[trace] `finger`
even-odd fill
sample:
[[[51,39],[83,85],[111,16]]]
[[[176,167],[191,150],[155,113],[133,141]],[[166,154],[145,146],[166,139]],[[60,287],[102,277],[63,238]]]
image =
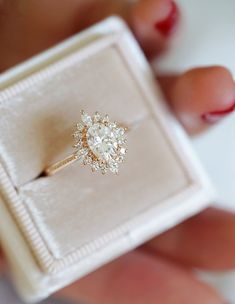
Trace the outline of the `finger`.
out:
[[[190,272],[178,267],[173,264],[169,263],[162,259],[148,255],[140,251],[134,251],[109,264],[59,292],[59,295],[75,301],[84,301],[93,304],[140,304],[144,303],[149,304],[153,303],[176,304],[218,304],[223,302],[220,296],[211,288],[195,279]]]
[[[82,28],[86,19],[88,23],[91,18],[97,19],[94,12],[99,11],[96,6],[92,11],[92,3],[98,2],[94,0],[85,1],[81,0],[75,1],[71,0],[65,1],[64,0],[36,1],[24,0],[26,1],[3,1],[1,6],[0,17],[0,39],[1,43],[0,54],[0,67],[1,71],[13,66],[18,63],[45,49],[66,38]]]
[[[213,67],[197,68],[190,70],[182,75],[169,77],[160,77],[159,79],[165,93],[169,101],[171,106],[182,123],[191,134],[202,130],[220,120],[230,113],[234,111],[235,107],[235,84],[231,73],[226,68],[218,66]]]
[[[7,69],[41,51],[52,46],[56,43],[113,14],[119,15],[126,19],[130,24],[140,43],[144,47],[146,52],[153,54],[162,47],[167,38],[176,26],[178,18],[178,10],[176,4],[170,0],[141,0],[136,4],[130,5],[130,1],[91,0],[68,0],[34,1],[26,0],[24,1],[2,1],[0,8],[0,39],[1,43],[0,54],[0,71]]]
[[[175,31],[179,22],[179,10],[178,6],[175,1],[169,0],[146,0],[137,2],[137,4],[133,6],[130,12],[129,22],[135,34],[147,56],[151,58],[166,48],[169,38]]]
[[[215,270],[227,270],[235,268],[235,214],[230,212],[212,208],[211,208],[190,219],[149,242],[147,246],[156,252],[163,254],[189,266]]]

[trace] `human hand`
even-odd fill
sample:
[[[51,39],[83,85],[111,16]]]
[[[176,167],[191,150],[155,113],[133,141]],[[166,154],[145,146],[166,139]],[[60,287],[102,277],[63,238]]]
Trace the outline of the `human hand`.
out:
[[[231,269],[235,267],[235,214],[211,208],[202,213],[152,240],[140,248],[127,254],[71,285],[60,291],[57,296],[79,301],[83,301],[94,304],[141,304],[149,304],[153,303],[166,304],[215,304],[224,303],[223,299],[212,288],[198,280],[193,273],[193,269],[197,268],[220,271]],[[169,0],[143,0],[131,5],[127,4],[125,0],[59,0],[21,1],[14,0],[0,2],[0,70],[2,71],[31,56],[47,48],[112,13],[118,13],[126,19],[147,56],[151,58],[156,56],[167,47],[170,39],[177,27],[180,17],[179,11],[176,5]],[[208,127],[235,109],[235,84],[229,71],[222,67],[208,67],[193,69],[181,75],[170,75],[157,77],[171,107],[188,132],[197,132]],[[2,258],[2,270],[5,264]]]

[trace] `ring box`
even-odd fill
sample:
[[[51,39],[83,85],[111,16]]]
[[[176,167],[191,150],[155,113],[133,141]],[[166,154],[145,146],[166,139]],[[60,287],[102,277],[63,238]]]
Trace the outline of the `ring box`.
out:
[[[116,17],[112,17],[77,35],[3,74],[0,78],[0,232],[1,243],[10,264],[16,287],[24,300],[30,302],[42,300],[54,292],[123,254],[205,208],[214,199],[214,192],[190,145],[189,139],[180,125],[169,111],[147,61],[134,38],[123,21]],[[49,177],[39,176],[46,166],[66,156],[71,150],[72,141],[71,136],[73,125],[78,121],[81,108],[90,113],[97,111],[110,114],[111,119],[127,124],[130,128],[128,135],[128,154],[118,176],[108,174],[103,176],[77,164]]]

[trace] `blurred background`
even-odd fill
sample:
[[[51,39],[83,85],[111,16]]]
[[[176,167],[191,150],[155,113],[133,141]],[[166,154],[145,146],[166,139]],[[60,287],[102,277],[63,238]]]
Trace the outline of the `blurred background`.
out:
[[[217,65],[222,65],[228,67],[235,77],[235,42],[233,36],[235,32],[235,21],[234,17],[235,7],[235,0],[178,0],[183,14],[183,24],[179,35],[174,42],[173,48],[156,63],[156,68],[161,71],[183,71],[194,66]],[[235,204],[234,200],[235,196],[235,162],[234,158],[235,154],[235,137],[235,114],[233,113],[220,124],[214,127],[209,131],[204,134],[192,139],[194,146],[218,193],[218,199],[215,203],[219,206],[225,208],[235,211]],[[217,288],[231,304],[235,304],[235,271],[224,273],[200,273],[199,275],[205,280]]]
[[[160,71],[164,72],[169,71],[181,71],[196,66],[220,64],[228,67],[235,74],[235,42],[234,38],[235,28],[235,20],[234,16],[235,8],[235,0],[176,0],[181,8],[183,19],[180,32],[173,43],[173,47],[156,63],[156,68]],[[235,153],[235,140],[230,140],[234,137],[235,131],[235,113],[205,134],[199,136],[192,139],[195,148],[210,176],[218,192],[218,200],[216,204],[222,207],[235,210],[234,197],[235,199],[235,161],[233,161]],[[235,304],[235,272],[228,273],[198,273],[202,278],[210,283],[218,289],[231,304]],[[10,283],[9,279],[5,276],[0,279],[0,304],[23,304],[17,297]],[[61,300],[49,299],[41,304],[67,304]]]

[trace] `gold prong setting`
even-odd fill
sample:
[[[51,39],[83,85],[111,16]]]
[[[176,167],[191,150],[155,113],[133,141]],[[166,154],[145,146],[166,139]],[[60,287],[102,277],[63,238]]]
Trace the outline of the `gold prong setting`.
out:
[[[81,122],[77,124],[73,135],[74,139],[74,147],[75,151],[74,154],[79,161],[85,165],[89,165],[92,171],[99,171],[103,174],[109,171],[117,175],[119,171],[119,165],[124,161],[127,150],[126,147],[126,135],[127,129],[123,127],[116,122],[112,122],[107,114],[103,116],[98,112],[91,116],[83,110],[81,112]]]

